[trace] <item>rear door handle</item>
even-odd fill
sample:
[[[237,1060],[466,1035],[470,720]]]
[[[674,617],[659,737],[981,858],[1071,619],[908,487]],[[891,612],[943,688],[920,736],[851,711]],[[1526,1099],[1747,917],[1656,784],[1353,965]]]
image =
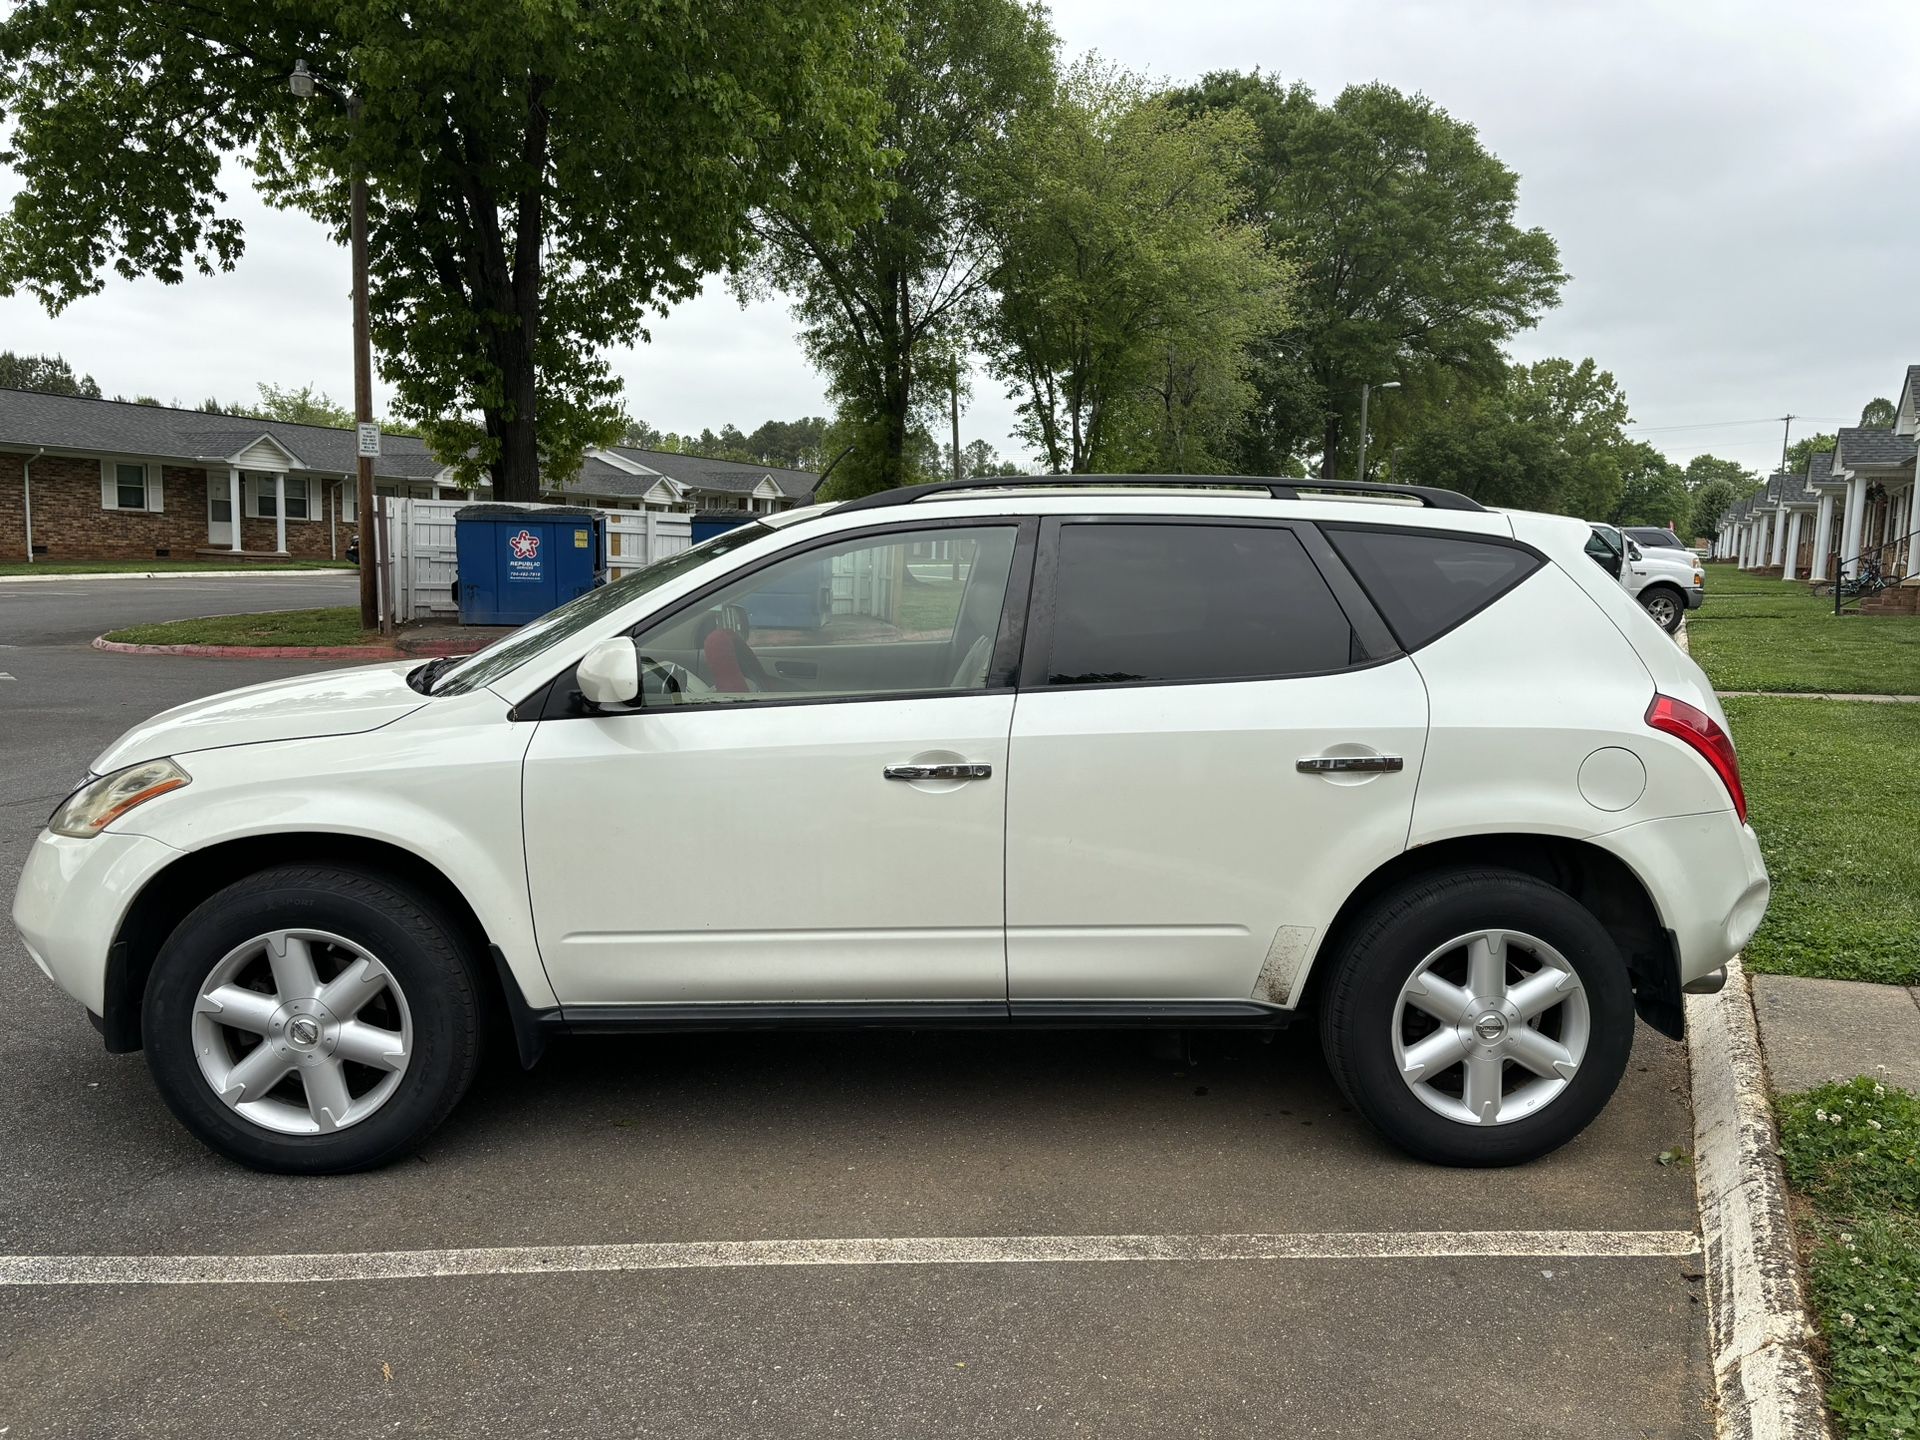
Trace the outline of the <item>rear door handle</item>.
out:
[[[955,763],[936,764],[899,764],[886,766],[883,771],[884,779],[904,781],[987,779],[991,777],[992,767],[987,764]]]
[[[1399,772],[1405,767],[1402,756],[1378,754],[1370,755],[1303,757],[1296,761],[1297,771],[1313,773]]]

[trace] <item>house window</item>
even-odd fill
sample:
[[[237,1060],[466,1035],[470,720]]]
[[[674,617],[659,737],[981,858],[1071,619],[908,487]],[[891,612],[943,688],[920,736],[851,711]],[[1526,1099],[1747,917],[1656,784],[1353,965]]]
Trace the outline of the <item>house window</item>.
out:
[[[130,510],[148,510],[147,487],[147,467],[143,464],[122,462],[115,465],[115,478],[116,508]]]
[[[251,513],[257,518],[270,519],[277,518],[276,476],[268,475],[248,476],[254,491],[254,506]],[[287,476],[285,480],[286,510],[288,519],[310,519],[308,480],[304,477]]]

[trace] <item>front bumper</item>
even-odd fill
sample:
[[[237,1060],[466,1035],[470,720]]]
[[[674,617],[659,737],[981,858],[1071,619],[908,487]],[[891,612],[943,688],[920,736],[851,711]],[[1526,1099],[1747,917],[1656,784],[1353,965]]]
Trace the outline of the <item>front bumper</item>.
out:
[[[44,829],[30,847],[14,898],[12,917],[30,956],[53,981],[95,1015],[104,1015],[106,970],[110,948],[131,903],[152,875],[182,852],[148,836],[104,832],[89,839],[64,838]]]
[[[1689,610],[1699,609],[1704,603],[1705,595],[1704,587],[1690,587],[1686,592],[1686,605]]]

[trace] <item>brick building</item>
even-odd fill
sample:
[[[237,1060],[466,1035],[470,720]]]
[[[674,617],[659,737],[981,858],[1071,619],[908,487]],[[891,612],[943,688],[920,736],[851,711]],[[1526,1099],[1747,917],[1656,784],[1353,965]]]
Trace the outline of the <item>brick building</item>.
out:
[[[339,557],[355,530],[355,431],[121,402],[0,389],[0,560],[267,557]],[[578,473],[546,497],[619,509],[772,511],[809,501],[820,477],[806,472],[621,447],[591,451]],[[466,498],[422,441],[403,435],[385,435],[375,469],[378,493],[422,498]]]

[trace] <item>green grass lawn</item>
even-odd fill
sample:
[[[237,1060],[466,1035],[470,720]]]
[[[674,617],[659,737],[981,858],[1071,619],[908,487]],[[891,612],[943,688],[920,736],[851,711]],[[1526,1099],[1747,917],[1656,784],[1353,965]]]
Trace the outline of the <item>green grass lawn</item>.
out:
[[[230,570],[273,571],[352,568],[343,560],[299,560],[268,562],[212,562],[160,559],[127,561],[14,561],[0,562],[0,577],[30,575],[70,575],[124,573],[197,572]]]
[[[1915,841],[1916,816],[1920,816],[1920,705],[1736,696],[1724,701],[1741,760],[1743,782],[1774,887],[1769,913],[1745,951],[1746,964],[1758,971],[1920,985],[1920,844]]]
[[[1833,615],[1831,598],[1813,597],[1803,585],[1753,576],[1724,565],[1707,567],[1706,604],[1687,618],[1691,652],[1719,689],[1920,694],[1920,617]]]
[[[1812,1307],[1824,1343],[1828,1403],[1844,1440],[1913,1440],[1920,1435],[1920,1097],[1865,1077],[1778,1100],[1782,1154],[1789,1183],[1806,1205],[1797,1215],[1809,1244],[1807,1269]]]
[[[379,632],[362,630],[357,606],[327,608],[191,619],[137,626],[110,632],[105,638],[116,642],[157,645],[196,644],[223,646],[326,646],[375,645],[383,643]]]

